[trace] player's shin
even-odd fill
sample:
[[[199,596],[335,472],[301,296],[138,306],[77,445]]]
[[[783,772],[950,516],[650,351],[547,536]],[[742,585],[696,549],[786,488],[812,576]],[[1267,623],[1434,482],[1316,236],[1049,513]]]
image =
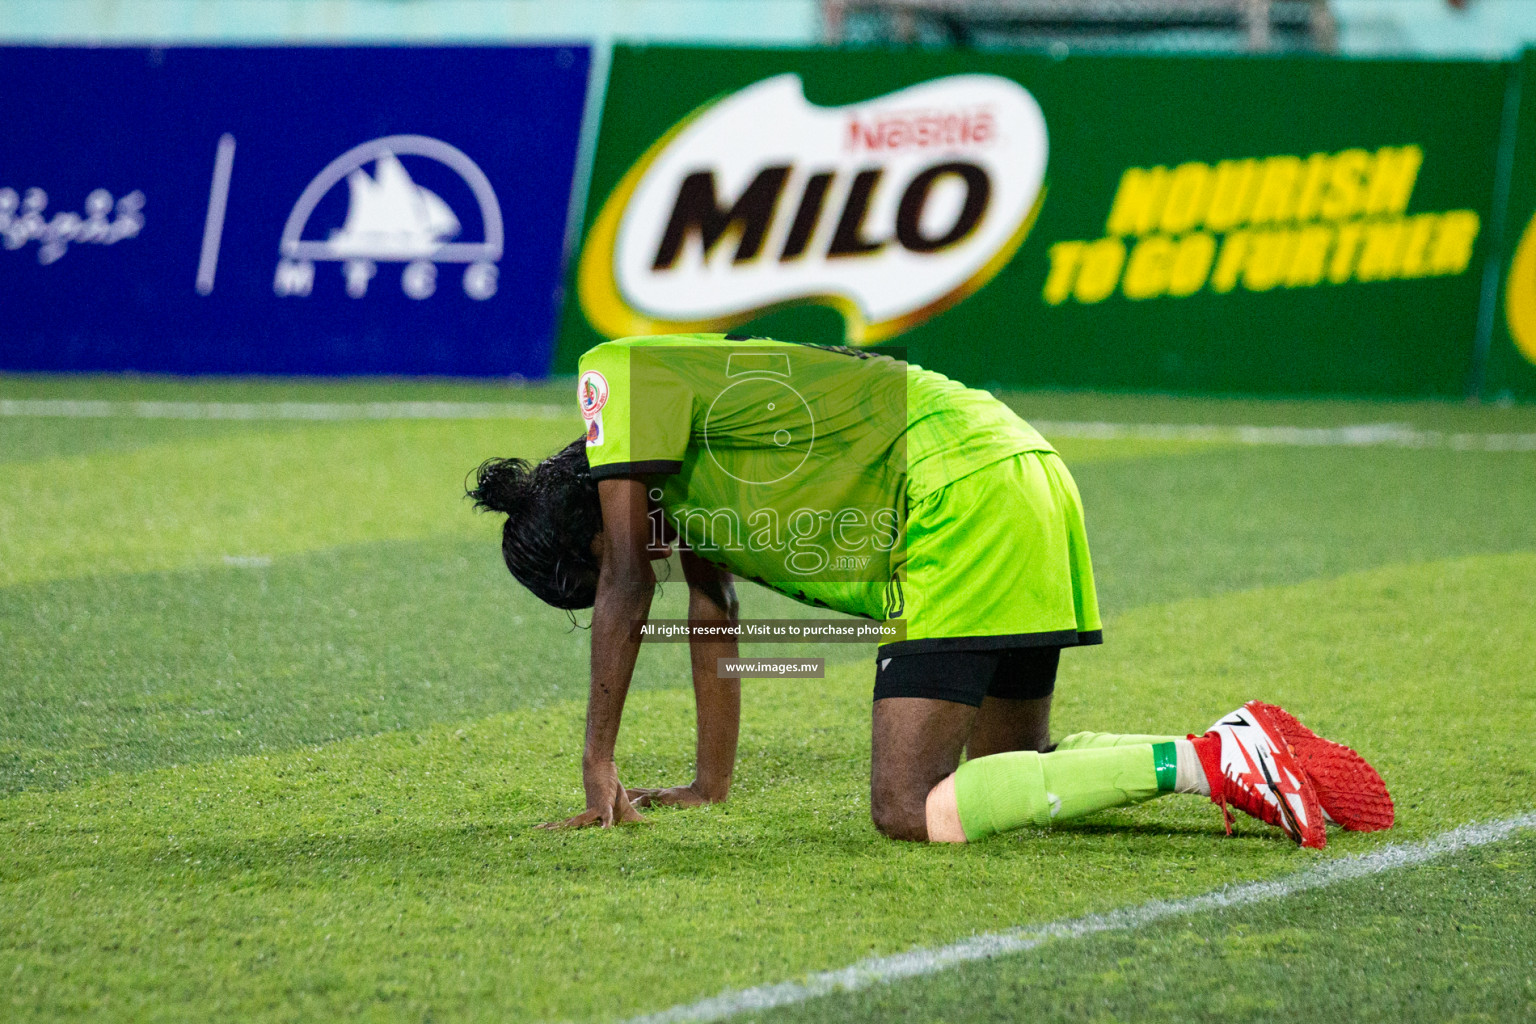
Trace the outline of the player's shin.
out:
[[[1060,750],[1096,749],[1168,742],[1184,739],[1183,736],[1079,732],[1067,736],[1059,741],[1053,749]]]
[[[934,840],[974,841],[988,835],[1025,826],[1045,827],[1101,810],[1143,801],[1176,789],[1178,752],[1171,742],[1036,753],[1023,751],[998,754],[967,761],[946,781],[953,789],[953,819],[946,821],[947,799],[929,801],[929,835]]]
[[[1183,736],[1078,732],[1063,738],[1053,749],[1057,751],[1082,750],[1147,745],[1173,744],[1177,758],[1177,771],[1174,792],[1210,796],[1211,792],[1208,780],[1191,741]]]

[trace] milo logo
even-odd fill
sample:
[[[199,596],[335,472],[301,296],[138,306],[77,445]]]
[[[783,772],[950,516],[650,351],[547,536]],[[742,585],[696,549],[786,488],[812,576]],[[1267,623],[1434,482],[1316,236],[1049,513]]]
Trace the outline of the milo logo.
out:
[[[606,336],[726,330],[774,307],[805,303],[827,304],[843,313],[848,341],[869,344],[899,334],[957,303],[982,286],[1006,264],[1023,241],[1041,197],[1048,149],[1045,120],[1034,98],[1014,81],[991,75],[953,75],[845,107],[818,107],[806,100],[798,75],[784,74],[757,83],[695,111],[654,144],[624,176],[594,220],[578,269],[578,298],[589,323]]]

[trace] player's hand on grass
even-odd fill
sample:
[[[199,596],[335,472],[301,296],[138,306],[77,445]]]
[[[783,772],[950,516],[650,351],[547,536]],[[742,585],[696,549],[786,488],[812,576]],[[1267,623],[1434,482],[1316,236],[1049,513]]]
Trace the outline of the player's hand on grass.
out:
[[[647,821],[632,805],[628,792],[619,780],[615,762],[609,760],[583,766],[583,778],[587,799],[587,810],[563,821],[546,823],[538,827],[548,829],[579,828],[595,825],[606,828],[618,824]]]
[[[629,799],[635,807],[642,808],[657,806],[696,807],[715,802],[720,799],[707,796],[698,789],[696,782],[689,785],[664,788],[634,788],[627,790]]]

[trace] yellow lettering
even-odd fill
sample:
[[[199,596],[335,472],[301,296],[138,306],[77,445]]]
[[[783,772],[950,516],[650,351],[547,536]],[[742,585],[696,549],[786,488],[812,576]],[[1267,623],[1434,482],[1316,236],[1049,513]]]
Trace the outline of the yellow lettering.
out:
[[[1404,235],[1404,222],[1399,219],[1369,222],[1365,228],[1364,244],[1356,267],[1355,278],[1361,282],[1388,280],[1396,276],[1401,260],[1402,243]]]
[[[1307,221],[1316,218],[1321,204],[1325,186],[1329,180],[1332,163],[1332,157],[1326,153],[1313,153],[1307,160],[1301,186],[1298,193],[1294,215],[1296,221]]]
[[[1270,290],[1281,282],[1289,265],[1295,233],[1285,230],[1253,232],[1250,247],[1250,253],[1244,267],[1243,283],[1248,290],[1259,292]]]
[[[1465,271],[1471,258],[1474,244],[1480,229],[1480,219],[1478,214],[1471,210],[1457,210],[1441,214],[1439,229],[1431,249],[1428,273],[1434,275],[1458,275]]]
[[[1082,241],[1064,241],[1052,245],[1049,250],[1051,264],[1043,290],[1042,296],[1045,302],[1051,305],[1060,305],[1071,293],[1085,245]]]
[[[1417,144],[1400,147],[1382,147],[1376,153],[1372,164],[1364,209],[1368,215],[1402,214],[1408,205],[1423,158],[1423,151]]]
[[[1210,202],[1205,216],[1205,226],[1214,231],[1226,231],[1245,223],[1252,201],[1252,188],[1257,177],[1258,160],[1223,160],[1216,166]]]
[[[1209,166],[1200,162],[1186,162],[1173,170],[1167,196],[1161,215],[1161,230],[1170,234],[1180,234],[1199,223],[1209,202],[1212,173]]]
[[[1177,166],[1129,167],[1123,172],[1105,225],[1108,237],[1092,242],[1060,242],[1050,248],[1051,265],[1043,289],[1044,302],[1058,306],[1070,297],[1086,304],[1101,302],[1119,287],[1127,299],[1139,301],[1162,296],[1189,296],[1204,288],[1228,294],[1241,282],[1248,291],[1313,287],[1325,280],[1337,284],[1462,274],[1469,266],[1482,224],[1475,210],[1406,215],[1425,158],[1421,145],[1407,145],[1362,149],[1204,162],[1191,160]],[[1248,226],[1275,225],[1273,230],[1243,230]],[[1338,221],[1337,226],[1307,221]],[[1129,246],[1122,236],[1139,239]]]
[[[1362,208],[1365,197],[1364,176],[1371,158],[1364,149],[1350,149],[1338,153],[1332,160],[1331,172],[1319,210],[1324,219],[1343,220],[1357,215]]]
[[[1213,235],[1203,232],[1198,232],[1186,236],[1179,241],[1170,272],[1168,290],[1171,295],[1181,297],[1191,295],[1203,287],[1210,272],[1216,252],[1216,242]]]
[[[1112,236],[1131,234],[1139,235],[1151,232],[1156,226],[1167,194],[1170,175],[1166,167],[1157,166],[1147,169],[1132,167],[1123,172],[1106,225],[1106,234]]]
[[[1437,214],[1421,214],[1409,218],[1400,256],[1398,276],[1404,278],[1416,278],[1426,276],[1429,268],[1429,247],[1440,220]]]
[[[1273,156],[1263,161],[1263,169],[1251,216],[1251,222],[1255,224],[1270,223],[1282,223],[1291,219],[1296,203],[1296,186],[1302,172],[1302,164],[1299,158],[1292,156]]]
[[[1338,226],[1335,246],[1328,267],[1328,280],[1335,284],[1342,284],[1349,281],[1354,271],[1355,261],[1361,239],[1362,227],[1359,222],[1350,222]]]
[[[1117,238],[1104,238],[1089,244],[1084,249],[1080,269],[1072,292],[1078,302],[1086,304],[1098,303],[1112,294],[1119,281],[1120,273],[1125,261],[1126,251],[1125,245]]]
[[[1211,277],[1210,288],[1217,293],[1228,293],[1234,288],[1247,254],[1250,233],[1246,231],[1237,231],[1227,235],[1224,240]]]
[[[1333,242],[1334,230],[1328,226],[1312,225],[1298,230],[1293,254],[1285,279],[1285,285],[1289,288],[1316,286],[1322,280],[1328,254]]]
[[[1157,297],[1164,294],[1168,287],[1171,261],[1174,253],[1174,245],[1170,239],[1161,235],[1152,235],[1140,240],[1131,253],[1122,285],[1123,292],[1128,299],[1141,300]]]

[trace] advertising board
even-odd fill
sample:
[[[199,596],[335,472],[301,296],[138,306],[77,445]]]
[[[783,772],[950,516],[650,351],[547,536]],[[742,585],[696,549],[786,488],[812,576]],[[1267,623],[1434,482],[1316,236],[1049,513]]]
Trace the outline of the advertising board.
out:
[[[1511,143],[1508,198],[1499,300],[1489,323],[1491,338],[1483,395],[1495,399],[1506,397],[1536,398],[1536,51],[1527,51],[1517,71],[1520,77],[1518,102]]]
[[[581,47],[63,49],[0,47],[7,125],[0,137],[0,366],[7,369],[354,374],[544,375],[550,362],[568,201],[588,77],[589,52]]]
[[[570,373],[580,353],[603,338],[673,331],[744,329],[794,340],[903,346],[917,362],[976,384],[1296,393],[1463,394],[1469,380],[1508,65],[1473,62],[1011,55],[619,47],[614,54],[579,258],[572,270],[555,370]]]

